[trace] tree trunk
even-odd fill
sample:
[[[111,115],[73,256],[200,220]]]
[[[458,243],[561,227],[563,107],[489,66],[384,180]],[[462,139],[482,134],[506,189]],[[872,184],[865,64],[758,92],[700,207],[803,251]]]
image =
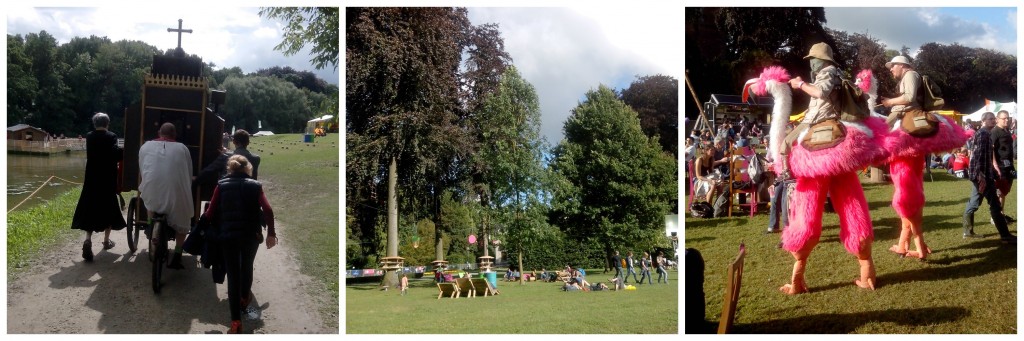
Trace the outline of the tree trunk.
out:
[[[520,245],[520,249],[518,252],[518,260],[520,276],[519,279],[519,284],[522,285],[524,284],[524,279],[523,279],[525,272],[523,268],[522,255],[523,255],[522,248]]]
[[[397,187],[397,166],[395,158],[393,156],[390,163],[388,175],[387,230],[387,236],[386,257],[398,257],[398,219],[397,196],[396,185]],[[398,288],[399,280],[396,270],[387,270],[382,280],[381,285],[388,288]]]

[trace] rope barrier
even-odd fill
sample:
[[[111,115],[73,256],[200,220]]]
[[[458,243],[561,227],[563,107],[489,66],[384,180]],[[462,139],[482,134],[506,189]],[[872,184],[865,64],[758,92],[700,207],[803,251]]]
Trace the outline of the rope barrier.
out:
[[[52,175],[39,186],[39,187],[28,196],[7,212],[9,214],[30,199],[40,190],[48,183],[54,178],[59,179],[72,184],[82,185],[82,183],[75,182]]]

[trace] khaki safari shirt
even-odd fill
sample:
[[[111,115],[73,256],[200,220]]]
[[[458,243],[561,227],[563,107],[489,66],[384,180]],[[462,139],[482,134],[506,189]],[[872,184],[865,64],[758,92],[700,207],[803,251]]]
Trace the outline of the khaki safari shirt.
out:
[[[805,118],[800,122],[808,125],[813,124],[830,119],[838,119],[840,115],[833,105],[832,100],[832,91],[841,81],[838,68],[833,65],[828,65],[818,72],[815,76],[815,81],[810,84],[821,90],[821,98],[811,97]]]

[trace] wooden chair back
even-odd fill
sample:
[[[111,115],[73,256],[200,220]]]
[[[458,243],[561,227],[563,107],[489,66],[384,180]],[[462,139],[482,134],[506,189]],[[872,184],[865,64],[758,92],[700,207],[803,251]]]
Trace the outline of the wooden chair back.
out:
[[[455,283],[449,282],[443,283],[437,283],[439,290],[439,294],[437,298],[439,299],[443,296],[447,296],[450,298],[457,298],[459,295],[459,287]]]
[[[455,280],[460,292],[460,296],[471,297],[475,297],[476,291],[473,284],[469,278],[458,278]]]
[[[718,333],[723,334],[728,333],[733,324],[741,287],[743,268],[745,253],[745,246],[741,243],[738,255],[732,263],[730,263],[727,269],[727,278],[725,291],[725,295],[723,301],[723,310],[720,319]]]
[[[490,289],[490,283],[486,279],[482,278],[472,278],[470,279],[475,290],[475,296],[489,296],[494,294]]]

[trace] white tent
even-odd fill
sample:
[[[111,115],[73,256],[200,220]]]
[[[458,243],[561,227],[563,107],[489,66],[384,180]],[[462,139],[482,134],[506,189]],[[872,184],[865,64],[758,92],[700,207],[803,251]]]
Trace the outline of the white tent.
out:
[[[986,112],[998,113],[998,111],[1007,110],[1011,118],[1016,118],[1017,106],[1016,102],[1001,102],[991,101],[986,99],[986,105],[971,114],[963,116],[961,121],[965,122],[970,119],[973,122],[980,122],[982,115]]]

